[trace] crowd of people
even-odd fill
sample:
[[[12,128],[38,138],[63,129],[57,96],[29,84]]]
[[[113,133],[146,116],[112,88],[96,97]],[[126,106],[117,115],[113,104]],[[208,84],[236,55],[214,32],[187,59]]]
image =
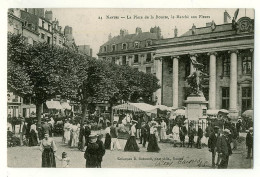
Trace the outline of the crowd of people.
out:
[[[121,150],[135,152],[139,152],[141,147],[146,149],[147,152],[160,152],[159,143],[171,142],[173,147],[184,147],[191,148],[195,147],[201,149],[203,144],[207,145],[212,155],[212,168],[227,168],[228,166],[229,157],[232,153],[232,150],[237,150],[237,142],[241,128],[241,122],[240,118],[236,124],[231,123],[230,119],[224,122],[223,127],[209,123],[206,129],[202,129],[201,124],[188,123],[184,121],[176,121],[170,126],[168,122],[163,118],[151,119],[147,121],[143,119],[130,119],[111,122],[106,122],[104,133],[105,137],[104,144],[102,140],[103,136],[102,131],[97,134],[92,129],[90,121],[85,121],[81,124],[78,120],[68,118],[63,121],[54,121],[53,118],[44,118],[39,126],[37,126],[37,121],[25,121],[25,119],[21,119],[19,134],[20,138],[20,145],[36,146],[39,145],[42,152],[42,167],[56,167],[56,158],[62,162],[62,167],[69,167],[70,159],[65,151],[63,152],[61,157],[56,155],[57,148],[53,139],[54,133],[54,126],[59,124],[62,128],[62,142],[72,148],[77,148],[81,151],[85,152],[84,157],[86,160],[86,167],[95,168],[101,168],[101,163],[106,150]],[[248,132],[246,138],[247,154],[247,158],[251,158],[251,154],[253,154],[253,128],[251,127]],[[119,130],[121,126],[129,127],[128,134],[129,134],[125,146],[122,148],[119,141]],[[140,148],[138,145],[138,141],[141,146]]]

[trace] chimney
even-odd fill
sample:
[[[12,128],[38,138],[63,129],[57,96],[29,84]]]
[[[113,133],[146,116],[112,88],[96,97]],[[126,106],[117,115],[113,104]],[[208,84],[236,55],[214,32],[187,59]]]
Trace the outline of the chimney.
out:
[[[112,38],[111,32],[108,36],[108,40],[111,40]]]
[[[123,29],[120,29],[120,36],[124,36],[128,34],[127,30]]]
[[[196,27],[193,23],[192,30],[192,34],[193,36],[196,32]]]
[[[51,22],[52,22],[53,16],[53,15],[52,11],[47,11],[46,9],[45,14],[45,18]]]
[[[142,29],[139,27],[136,28],[136,33],[137,35],[142,33]]]
[[[175,25],[174,33],[174,37],[177,37],[178,35],[178,30]]]
[[[68,26],[65,26],[64,32],[65,36],[67,34],[72,34],[72,27]]]

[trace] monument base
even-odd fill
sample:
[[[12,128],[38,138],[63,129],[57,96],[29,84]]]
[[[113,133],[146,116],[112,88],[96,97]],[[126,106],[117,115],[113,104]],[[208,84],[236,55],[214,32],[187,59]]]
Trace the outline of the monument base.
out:
[[[186,103],[186,118],[188,118],[188,120],[196,120],[194,121],[201,119],[206,119],[207,117],[207,106],[208,102],[202,94],[202,96],[198,95],[192,95],[188,97],[187,100],[183,101]]]

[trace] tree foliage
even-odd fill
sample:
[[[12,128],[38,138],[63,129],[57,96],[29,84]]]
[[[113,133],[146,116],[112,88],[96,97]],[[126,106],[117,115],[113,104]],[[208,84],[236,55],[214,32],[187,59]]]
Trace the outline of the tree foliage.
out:
[[[120,66],[107,61],[93,59],[93,58],[77,53],[77,51],[50,45],[46,43],[37,43],[33,45],[29,45],[25,44],[21,36],[12,34],[8,34],[8,90],[12,91],[21,96],[27,96],[31,97],[36,105],[37,115],[40,122],[40,107],[46,100],[54,98],[57,95],[61,95],[63,98],[72,100],[81,103],[84,113],[83,119],[85,117],[87,105],[90,104],[106,101],[112,106],[122,100],[136,102],[141,96],[145,102],[151,103],[151,96],[159,87],[157,78],[153,75],[137,71],[128,66]]]

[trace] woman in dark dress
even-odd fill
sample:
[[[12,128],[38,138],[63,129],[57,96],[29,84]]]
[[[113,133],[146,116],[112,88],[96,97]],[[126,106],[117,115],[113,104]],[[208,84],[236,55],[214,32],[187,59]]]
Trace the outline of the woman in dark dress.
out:
[[[156,123],[152,123],[151,126],[150,130],[150,134],[147,150],[149,152],[159,152],[160,150],[160,148],[159,148],[157,140],[155,134],[157,132]]]
[[[105,149],[110,149],[111,143],[110,129],[110,125],[111,125],[108,121],[107,126],[107,128],[105,130],[106,135],[105,138],[105,144],[104,142]]]
[[[137,123],[138,122],[134,120],[133,119],[131,128],[130,133],[130,137],[128,139],[124,148],[124,151],[126,151],[139,152],[139,148],[136,142],[136,138],[135,136],[136,132],[136,128],[135,127]]]
[[[84,154],[84,158],[86,159],[86,168],[98,168],[99,164],[99,159],[98,161],[99,153],[99,146],[96,142],[97,140],[97,136],[95,135],[89,135],[89,144],[88,142],[86,150]]]
[[[38,140],[37,133],[38,133],[35,122],[32,122],[34,123],[30,126],[30,130],[28,138],[29,136],[29,146],[37,146],[38,144]]]
[[[56,168],[55,153],[57,149],[54,141],[52,138],[49,138],[49,134],[47,133],[45,133],[45,137],[42,141],[41,140],[40,149],[42,153],[42,167]]]

